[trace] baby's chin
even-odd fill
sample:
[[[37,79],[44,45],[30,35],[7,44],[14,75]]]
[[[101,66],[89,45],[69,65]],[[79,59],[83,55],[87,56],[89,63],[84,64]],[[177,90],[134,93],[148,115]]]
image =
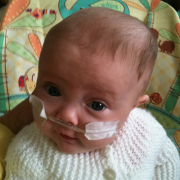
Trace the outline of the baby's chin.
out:
[[[98,143],[98,145],[96,144],[93,146],[90,141],[87,147],[85,146],[81,143],[82,142],[77,140],[77,141],[70,143],[72,142],[67,142],[62,140],[58,138],[53,140],[52,138],[51,138],[56,144],[61,152],[69,154],[74,154],[85,153],[93,151],[104,148],[105,147],[108,145],[112,144],[113,140],[116,139],[116,136],[112,138],[111,137],[109,141],[105,143],[100,146]]]
[[[68,147],[70,148],[64,147],[57,145],[60,151],[60,152],[68,154],[73,154],[71,155],[82,153],[86,153],[92,151],[92,150],[87,151],[89,150],[84,150],[73,147]]]

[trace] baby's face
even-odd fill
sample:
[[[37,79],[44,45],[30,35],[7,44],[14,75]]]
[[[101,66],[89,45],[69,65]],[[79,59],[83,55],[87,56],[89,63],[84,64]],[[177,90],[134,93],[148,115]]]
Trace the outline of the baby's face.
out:
[[[138,98],[136,89],[137,81],[137,74],[127,65],[117,60],[113,60],[110,56],[106,55],[92,56],[85,51],[72,44],[69,43],[64,40],[53,46],[45,46],[41,55],[37,85],[35,91],[35,95],[41,99],[44,103],[46,112],[47,115],[61,119],[66,122],[69,122],[82,129],[85,129],[85,125],[92,122],[104,122],[121,120],[119,126],[123,126],[130,112],[136,104]],[[55,142],[61,151],[72,154],[87,152],[104,147],[112,142],[116,137],[99,140],[88,140],[83,133],[74,131],[53,122],[48,119],[42,127],[36,122],[41,131]]]

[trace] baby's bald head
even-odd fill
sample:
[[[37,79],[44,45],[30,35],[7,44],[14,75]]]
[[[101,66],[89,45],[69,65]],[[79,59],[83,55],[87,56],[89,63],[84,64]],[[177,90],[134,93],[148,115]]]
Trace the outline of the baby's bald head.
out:
[[[47,36],[45,41],[45,45],[48,40],[60,41],[62,38],[78,46],[92,55],[92,56],[108,54],[115,60],[127,62],[131,67],[137,69],[137,79],[142,81],[141,88],[140,86],[141,91],[144,91],[148,84],[157,55],[157,41],[153,36],[150,30],[142,23],[138,20],[132,17],[122,13],[110,9],[104,8],[87,8],[79,11],[68,17],[58,24],[51,29]]]

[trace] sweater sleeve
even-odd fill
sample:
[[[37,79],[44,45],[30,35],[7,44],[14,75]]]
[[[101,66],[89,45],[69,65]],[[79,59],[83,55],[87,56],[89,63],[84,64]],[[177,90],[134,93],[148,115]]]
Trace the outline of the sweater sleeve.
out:
[[[164,147],[164,149],[158,158],[157,162],[156,163],[155,174],[153,180],[180,180],[180,163],[179,154],[175,146],[169,138],[168,138]]]

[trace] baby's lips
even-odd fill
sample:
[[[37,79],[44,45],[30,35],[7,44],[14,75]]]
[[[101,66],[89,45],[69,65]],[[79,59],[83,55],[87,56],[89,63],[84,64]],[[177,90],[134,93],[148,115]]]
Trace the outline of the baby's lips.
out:
[[[61,135],[67,136],[71,138],[78,138],[75,136],[75,132],[72,130],[67,128],[60,125],[59,125],[55,127],[55,129],[58,134],[63,134]]]
[[[73,139],[77,139],[77,138],[73,136],[66,133],[58,133],[64,136],[66,136]]]

